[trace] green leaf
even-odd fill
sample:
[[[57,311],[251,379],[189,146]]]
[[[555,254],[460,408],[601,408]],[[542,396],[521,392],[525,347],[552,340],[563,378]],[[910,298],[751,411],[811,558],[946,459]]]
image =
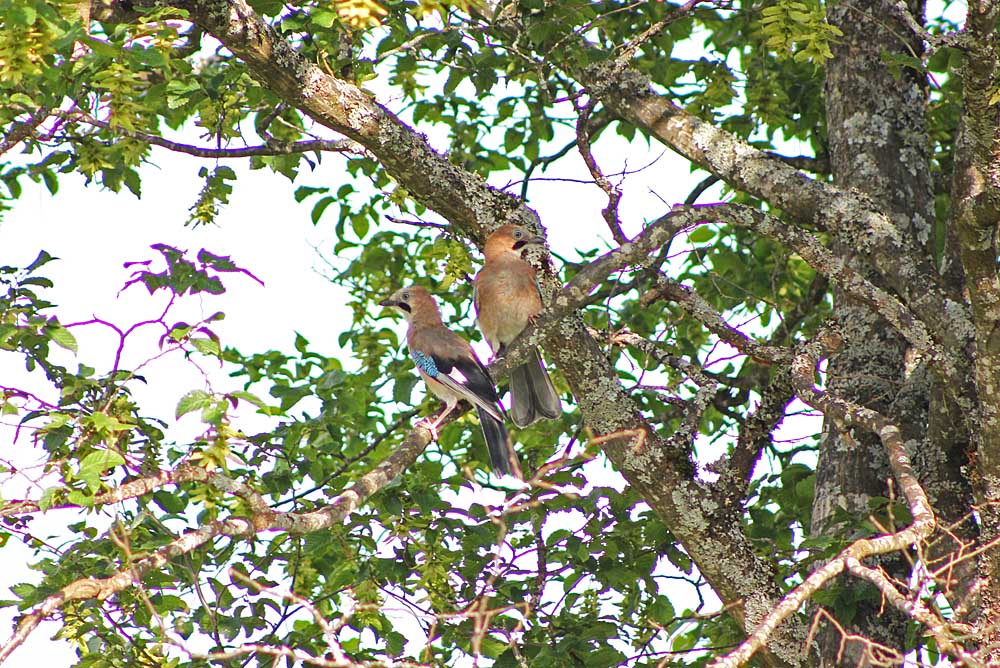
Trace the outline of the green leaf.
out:
[[[75,353],[78,353],[78,345],[76,340],[72,333],[67,329],[57,324],[56,326],[50,327],[47,331],[49,338],[60,346]]]
[[[161,490],[153,493],[152,500],[162,509],[166,512],[172,514],[180,514],[185,510],[186,506],[185,501],[175,493]]]
[[[261,409],[264,413],[268,413],[270,409],[266,402],[256,395],[247,391],[236,391],[228,393],[228,396],[237,400],[241,399],[246,401]]]
[[[31,264],[26,267],[25,271],[29,273],[49,262],[58,258],[52,256],[44,250],[42,250]]]
[[[318,224],[319,220],[322,216],[326,208],[331,204],[335,202],[334,198],[327,196],[320,199],[314,206],[310,214],[313,224]]]
[[[131,426],[120,421],[116,417],[110,416],[105,413],[98,411],[89,416],[87,421],[100,433],[109,434],[113,434],[120,431],[129,430]]]
[[[47,510],[56,504],[58,499],[65,490],[65,487],[56,486],[54,487],[49,487],[44,490],[38,502],[40,510],[45,511]]]
[[[700,226],[688,234],[688,241],[692,243],[703,243],[708,241],[715,237],[716,231],[706,226]]]
[[[330,29],[338,19],[336,12],[322,9],[318,9],[311,15],[311,20],[320,27]]]
[[[82,477],[94,474],[99,475],[110,469],[125,463],[125,460],[120,453],[105,449],[92,452],[85,457],[80,463],[79,475]]]
[[[71,504],[83,507],[92,507],[94,504],[94,495],[81,490],[74,489],[67,494],[66,501]]]
[[[626,658],[623,653],[611,647],[605,646],[588,653],[584,658],[584,665],[590,668],[609,668],[621,664]]]
[[[191,338],[189,341],[193,347],[201,353],[210,356],[221,357],[221,348],[220,344],[217,340],[206,338]]]
[[[33,6],[26,4],[14,4],[14,6],[6,8],[8,19],[13,23],[28,26],[34,24],[37,18],[37,12]]]
[[[324,193],[329,191],[329,188],[325,187],[319,187],[299,186],[294,192],[294,198],[297,203],[300,203],[307,198],[315,194]]]
[[[209,393],[203,390],[192,390],[183,396],[179,401],[175,410],[175,418],[179,418],[188,413],[205,408],[213,400],[213,396]]]
[[[202,409],[201,420],[207,424],[219,424],[225,416],[227,412],[227,406],[225,400],[218,400],[211,402]]]

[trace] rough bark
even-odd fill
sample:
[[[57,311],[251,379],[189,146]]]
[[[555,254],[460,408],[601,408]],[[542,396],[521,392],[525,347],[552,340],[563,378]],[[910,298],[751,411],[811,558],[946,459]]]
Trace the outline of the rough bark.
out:
[[[834,4],[828,8],[828,20],[845,35],[833,45],[833,57],[827,64],[825,85],[830,162],[835,183],[842,188],[854,188],[869,195],[883,211],[900,236],[911,239],[913,252],[927,248],[932,236],[934,218],[928,135],[925,122],[926,88],[921,74],[905,68],[895,78],[884,61],[884,54],[919,52],[921,45],[913,38],[908,45],[900,40],[901,26],[887,23],[881,0]],[[828,382],[831,393],[883,413],[906,430],[909,439],[920,439],[926,431],[929,387],[926,374],[906,367],[907,342],[878,314],[839,290],[834,290],[834,316],[842,327],[847,344],[829,360]],[[887,482],[891,476],[883,445],[873,433],[851,433],[827,417],[817,467],[812,534],[847,537],[858,527],[837,522],[837,513],[845,509],[852,517],[864,517],[869,512],[871,498],[888,496]],[[901,615],[883,613],[880,596],[868,582],[842,577],[841,585],[856,590],[849,595],[859,600],[855,617],[844,625],[845,630],[902,651],[907,620]],[[842,647],[842,631],[827,626],[820,634],[820,666],[860,665],[867,649],[861,642]],[[858,257],[850,246],[839,240],[833,243],[834,252],[849,259],[849,264],[879,284],[885,284],[863,257]],[[882,561],[890,572],[903,570],[900,554]],[[911,7],[915,15],[922,16],[923,6]],[[924,262],[930,266],[930,256],[924,252]]]
[[[1000,538],[1000,410],[997,397],[1000,392],[1000,279],[997,272],[997,223],[1000,218],[1000,147],[998,143],[998,111],[993,97],[996,93],[998,66],[997,26],[998,8],[994,1],[970,2],[966,28],[968,38],[962,71],[964,107],[955,149],[955,163],[952,193],[954,225],[957,230],[966,289],[971,302],[975,329],[975,385],[980,399],[976,417],[975,445],[976,463],[973,479],[978,505],[980,527],[983,542]],[[979,574],[982,579],[981,607],[973,617],[983,638],[995,648],[1000,636],[1000,553],[991,549],[979,559]],[[1000,661],[1000,650],[994,649],[990,659]]]

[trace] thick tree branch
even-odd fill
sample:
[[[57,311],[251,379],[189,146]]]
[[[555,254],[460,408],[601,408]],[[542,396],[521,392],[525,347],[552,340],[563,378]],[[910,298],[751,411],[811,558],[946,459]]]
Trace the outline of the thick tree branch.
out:
[[[972,338],[972,328],[966,307],[958,295],[951,295],[936,280],[937,273],[912,238],[902,235],[875,203],[860,193],[848,191],[814,180],[730,134],[693,116],[653,90],[648,79],[630,68],[617,73],[613,65],[601,65],[573,72],[580,82],[610,110],[642,129],[696,164],[740,190],[761,198],[799,220],[818,225],[867,257],[911,309],[956,350]]]
[[[991,503],[1000,497],[1000,403],[994,398],[1000,385],[1000,276],[997,265],[998,243],[997,221],[1000,217],[1000,114],[994,100],[997,78],[1000,74],[997,22],[1000,10],[996,1],[969,2],[966,30],[968,41],[962,72],[964,108],[955,145],[955,162],[952,192],[953,214],[958,234],[959,250],[975,323],[975,351],[974,378],[981,400],[977,410],[974,442],[977,447],[977,475],[973,487],[983,510],[981,517],[983,539],[990,540],[1000,535],[1000,511]],[[983,556],[981,574],[989,584],[984,594],[983,614],[993,620],[1000,611],[1000,556],[993,553]],[[1000,640],[998,631],[993,640]]]

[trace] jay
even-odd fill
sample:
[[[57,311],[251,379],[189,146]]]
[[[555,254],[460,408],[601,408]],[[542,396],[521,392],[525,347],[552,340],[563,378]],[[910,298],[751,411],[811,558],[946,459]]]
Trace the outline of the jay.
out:
[[[542,303],[535,270],[520,254],[527,245],[543,244],[543,239],[530,233],[526,228],[510,223],[497,229],[487,239],[485,247],[485,264],[474,280],[475,290],[475,303],[478,325],[495,355],[503,354],[506,345],[510,344],[542,310]],[[523,365],[511,370],[510,379],[511,404],[510,413],[513,422],[519,427],[525,427],[542,418],[553,419],[562,414],[560,401],[536,348],[533,348]]]
[[[432,393],[445,402],[445,409],[437,418],[422,423],[436,437],[438,428],[446,416],[454,410],[460,400],[466,400],[476,408],[487,445],[492,467],[497,472],[522,478],[519,462],[508,433],[504,425],[504,412],[489,372],[476,356],[469,343],[444,325],[436,301],[425,288],[418,286],[401,288],[380,305],[397,309],[408,322],[407,344],[418,371]]]

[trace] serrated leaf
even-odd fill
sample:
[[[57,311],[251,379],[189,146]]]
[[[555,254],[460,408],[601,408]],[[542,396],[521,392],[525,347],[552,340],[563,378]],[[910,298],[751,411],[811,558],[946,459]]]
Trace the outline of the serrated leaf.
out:
[[[79,475],[82,477],[94,474],[100,475],[106,471],[120,465],[124,464],[125,460],[122,455],[114,451],[105,449],[92,452],[86,456],[80,463],[80,468]]]
[[[183,396],[179,401],[175,410],[175,418],[179,418],[188,413],[205,408],[213,399],[211,394],[203,390],[192,390]]]
[[[47,332],[49,338],[58,345],[75,353],[78,352],[78,345],[74,336],[69,330],[59,325],[49,328]]]

